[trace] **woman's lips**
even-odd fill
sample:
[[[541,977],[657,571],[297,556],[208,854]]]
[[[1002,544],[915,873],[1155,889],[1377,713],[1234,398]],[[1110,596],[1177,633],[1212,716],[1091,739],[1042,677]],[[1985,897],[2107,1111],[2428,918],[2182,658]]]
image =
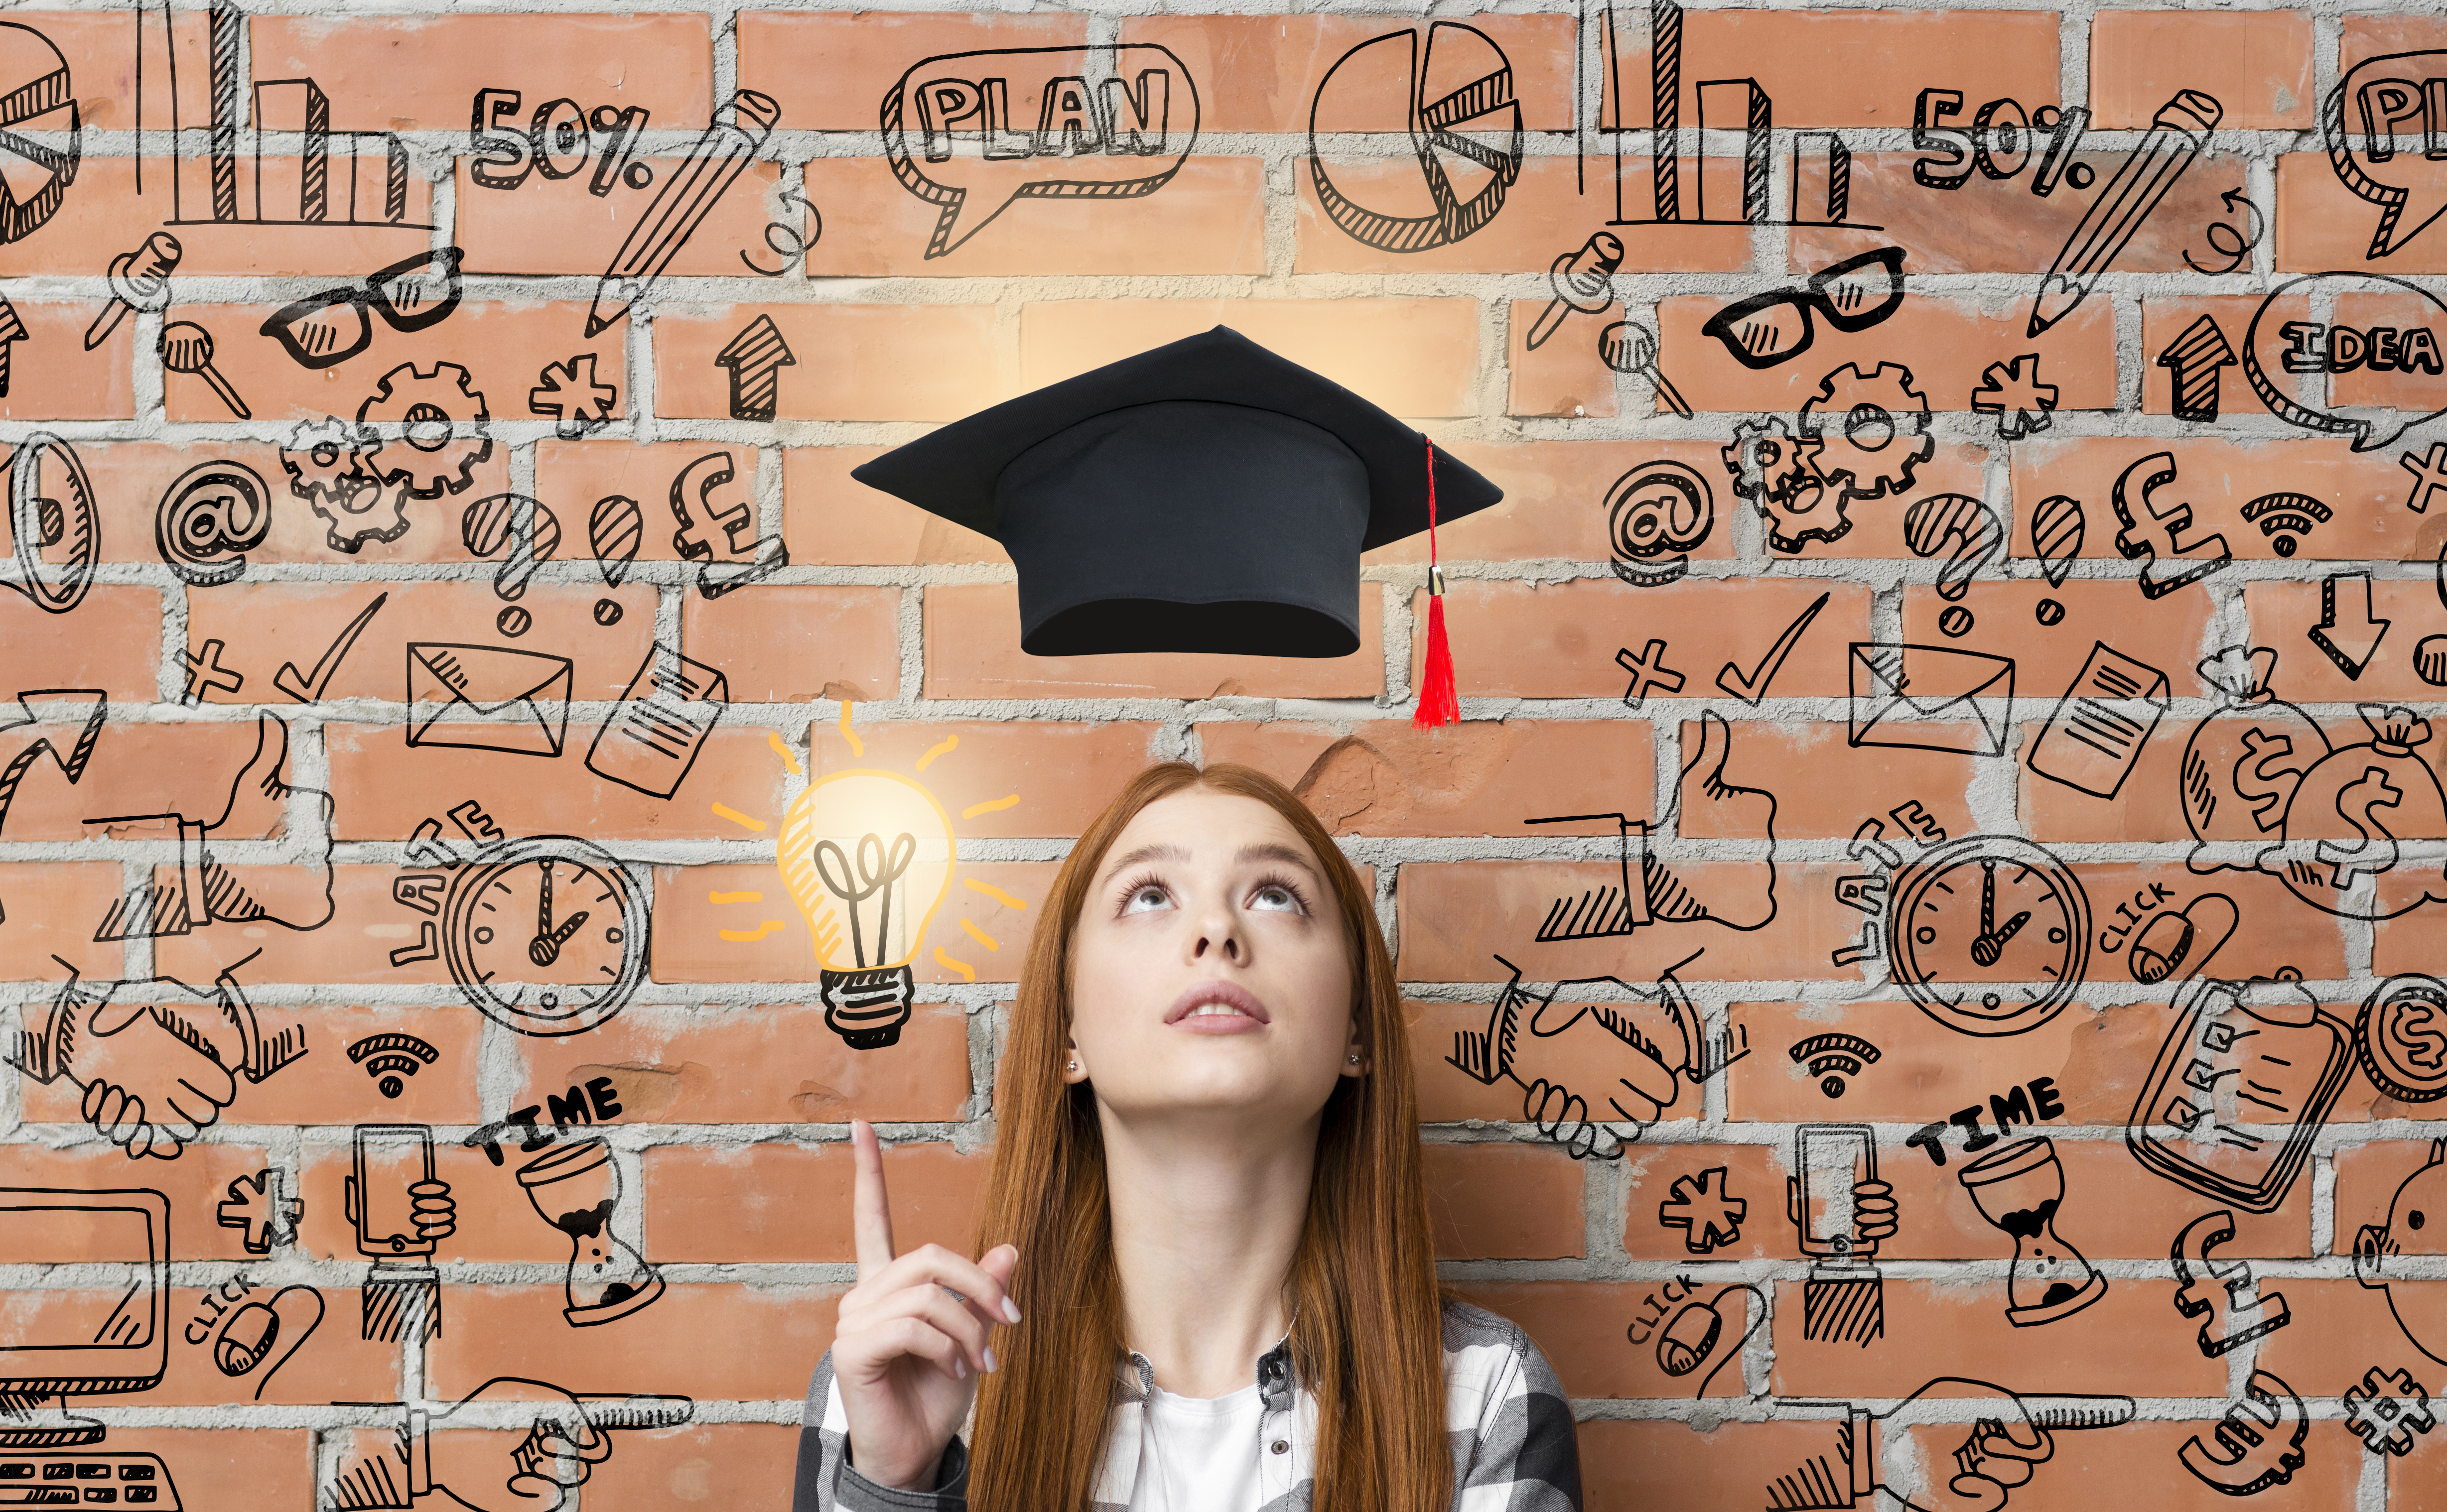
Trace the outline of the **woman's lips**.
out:
[[[1167,1024],[1203,1034],[1247,1032],[1271,1021],[1264,1007],[1255,994],[1233,983],[1218,979],[1200,982],[1181,994],[1167,1011]],[[1196,1011],[1210,1004],[1232,1011],[1200,1013]]]

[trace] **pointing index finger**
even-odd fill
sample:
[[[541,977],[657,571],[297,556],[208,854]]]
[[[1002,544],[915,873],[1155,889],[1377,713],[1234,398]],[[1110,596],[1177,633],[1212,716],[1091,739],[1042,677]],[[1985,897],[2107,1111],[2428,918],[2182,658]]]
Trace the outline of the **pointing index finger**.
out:
[[[855,1172],[853,1203],[855,1238],[860,1280],[871,1279],[894,1259],[895,1252],[885,1180],[881,1158],[880,1142],[870,1123],[853,1119],[851,1128]]]

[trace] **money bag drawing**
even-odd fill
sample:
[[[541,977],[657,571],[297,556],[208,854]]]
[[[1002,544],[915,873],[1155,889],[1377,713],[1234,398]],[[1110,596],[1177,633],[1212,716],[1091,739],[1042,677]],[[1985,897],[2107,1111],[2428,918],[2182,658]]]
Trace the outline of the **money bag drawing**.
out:
[[[2198,723],[2186,745],[2180,766],[2179,796],[2186,821],[2197,843],[2190,862],[2193,871],[2205,874],[2251,864],[2245,860],[2283,833],[2287,807],[2304,776],[2330,751],[2327,740],[2317,725],[2297,707],[2273,695],[2271,684],[2279,658],[2274,649],[2229,646],[2196,664],[2199,675],[2224,698],[2226,707]],[[2226,852],[2230,859],[2219,861],[2212,848],[2223,844],[2251,847]]]
[[[2447,901],[2447,873],[2436,860],[2415,863],[2431,873],[2417,879],[2413,865],[2390,879],[2400,860],[2399,839],[2447,836],[2447,793],[2419,749],[2431,742],[2431,724],[2401,706],[2362,704],[2357,708],[2371,734],[2367,743],[2333,749],[2303,774],[2286,804],[2281,842],[2262,850],[2258,868],[2279,878],[2302,899],[2332,915],[2366,919],[2393,917],[2433,899]]]
[[[2402,1260],[2447,1256],[2447,1139],[2432,1141],[2427,1162],[2409,1175],[2394,1194],[2385,1225],[2362,1225],[2354,1243],[2353,1271],[2362,1287],[2384,1292],[2396,1319],[2412,1344],[2430,1359],[2447,1364],[2447,1281],[2408,1279]]]

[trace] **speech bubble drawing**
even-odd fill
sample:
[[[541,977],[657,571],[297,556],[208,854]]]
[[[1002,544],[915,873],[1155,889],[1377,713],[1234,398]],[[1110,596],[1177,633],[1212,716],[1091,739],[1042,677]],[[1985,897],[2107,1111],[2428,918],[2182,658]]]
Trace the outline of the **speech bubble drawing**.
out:
[[[1132,45],[983,50],[929,57],[907,70],[881,102],[881,127],[886,159],[905,190],[941,210],[924,255],[931,260],[956,251],[1014,203],[1024,198],[1134,198],[1152,194],[1175,177],[1194,146],[1201,116],[1197,87],[1178,55],[1158,45]],[[993,207],[956,231],[973,194]]]
[[[2447,155],[2439,144],[2447,127],[2447,49],[2378,55],[2355,66],[2331,94],[2323,115],[2323,126],[2333,169],[2348,192],[2381,207],[2367,257],[2389,256],[2429,226],[2447,207]]]
[[[2381,274],[2334,271],[2294,277],[2268,293],[2255,313],[2245,342],[2242,366],[2253,390],[2273,414],[2301,428],[2352,437],[2357,453],[2388,446],[2413,427],[2447,412],[2447,303],[2408,281]],[[2349,396],[2369,396],[2371,404],[2338,403],[2341,387]],[[2385,323],[2364,318],[2375,307],[2388,312]],[[2290,294],[2297,302],[2288,309],[2278,308]]]

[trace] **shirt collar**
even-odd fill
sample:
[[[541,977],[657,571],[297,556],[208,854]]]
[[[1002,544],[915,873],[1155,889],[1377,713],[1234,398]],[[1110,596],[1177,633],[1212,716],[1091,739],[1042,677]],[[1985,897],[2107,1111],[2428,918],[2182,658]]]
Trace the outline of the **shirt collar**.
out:
[[[1269,1411],[1288,1410],[1299,1383],[1292,1366],[1291,1332],[1289,1325],[1281,1338],[1258,1360],[1254,1374],[1264,1407]],[[1117,1365],[1117,1373],[1131,1401],[1145,1402],[1154,1390],[1152,1363],[1136,1350],[1127,1350],[1126,1359]]]

